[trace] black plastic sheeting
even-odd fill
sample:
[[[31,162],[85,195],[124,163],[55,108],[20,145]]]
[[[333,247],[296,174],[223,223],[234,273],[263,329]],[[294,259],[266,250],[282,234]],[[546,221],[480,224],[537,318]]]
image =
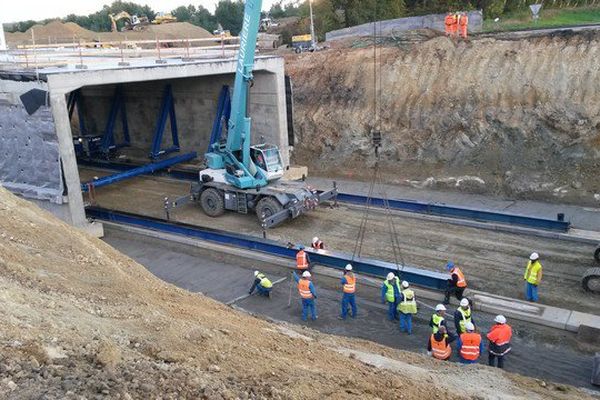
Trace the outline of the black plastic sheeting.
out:
[[[593,366],[591,382],[593,385],[600,386],[600,353],[596,353],[594,358],[593,361]]]

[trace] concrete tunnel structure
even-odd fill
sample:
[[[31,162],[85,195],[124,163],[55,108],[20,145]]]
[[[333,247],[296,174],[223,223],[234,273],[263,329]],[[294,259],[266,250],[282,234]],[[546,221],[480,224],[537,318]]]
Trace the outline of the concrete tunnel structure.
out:
[[[82,109],[87,133],[102,134],[107,120],[116,85],[121,85],[127,111],[131,150],[150,163],[148,156],[165,87],[171,83],[177,119],[181,153],[196,151],[200,162],[208,146],[220,91],[224,84],[232,86],[237,61],[233,59],[203,59],[190,62],[170,59],[162,65],[147,59],[133,65],[116,67],[116,62],[82,69],[71,67],[46,68],[35,71],[0,70],[0,185],[35,202],[63,220],[96,236],[103,236],[102,224],[90,224],[86,218],[77,161],[73,141],[79,132],[77,117],[70,119],[68,111],[67,96],[80,88]],[[256,58],[249,107],[253,130],[252,143],[269,142],[279,146],[284,166],[289,166],[289,144],[284,63],[281,57],[261,56]],[[32,112],[27,110],[22,95],[33,96],[42,96],[41,106]],[[120,122],[115,127],[115,137],[122,135]],[[167,126],[163,140],[171,141]]]

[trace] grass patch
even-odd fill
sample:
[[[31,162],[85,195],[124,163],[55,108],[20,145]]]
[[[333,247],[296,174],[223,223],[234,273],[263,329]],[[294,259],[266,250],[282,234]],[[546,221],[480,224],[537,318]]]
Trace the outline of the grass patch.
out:
[[[581,25],[600,23],[600,7],[586,8],[556,9],[541,10],[540,17],[537,21],[533,21],[530,10],[529,9],[507,14],[501,16],[499,22],[494,22],[492,18],[485,20],[483,24],[483,32],[498,31],[507,31],[531,29]]]

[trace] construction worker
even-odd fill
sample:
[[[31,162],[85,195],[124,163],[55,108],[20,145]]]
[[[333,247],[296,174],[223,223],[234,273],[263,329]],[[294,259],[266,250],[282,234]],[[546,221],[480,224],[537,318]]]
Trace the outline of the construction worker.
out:
[[[313,321],[317,319],[315,300],[317,296],[315,288],[311,280],[311,273],[305,270],[299,278],[295,271],[293,274],[294,279],[297,284],[297,287],[302,300],[302,320],[305,321],[307,320],[308,312],[310,309],[311,317]]]
[[[459,34],[463,39],[467,39],[468,29],[468,18],[467,14],[464,12],[459,15],[458,20],[458,30]]]
[[[443,326],[447,329],[447,326],[445,318],[446,307],[442,303],[435,306],[435,311],[430,321],[429,325],[432,329],[432,333],[434,334],[438,332],[440,327]]]
[[[301,271],[310,270],[310,260],[308,255],[305,251],[305,247],[301,245],[300,244],[299,249],[299,250],[296,255],[296,265],[298,270]]]
[[[444,20],[445,28],[445,32],[446,36],[451,36],[452,34],[452,28],[454,21],[454,14],[450,12],[448,12]]]
[[[451,275],[451,279],[448,280],[448,286],[446,291],[445,296],[444,304],[449,304],[451,294],[454,294],[459,301],[462,300],[464,291],[467,286],[467,282],[464,275],[460,269],[451,261],[449,261],[446,266],[447,269]]]
[[[452,16],[450,30],[450,34],[452,37],[456,37],[457,36],[458,26],[458,17],[459,19],[458,13],[453,13]]]
[[[396,311],[398,302],[400,299],[400,280],[394,273],[390,272],[387,276],[382,285],[381,292],[381,298],[383,304],[388,304],[388,318],[391,322],[396,319]]]
[[[262,273],[258,271],[254,271],[254,276],[255,278],[252,286],[249,292],[250,296],[254,292],[255,288],[257,290],[258,294],[264,296],[269,297],[272,290],[273,285],[271,281]]]
[[[512,329],[506,322],[506,318],[502,315],[497,315],[494,320],[495,324],[487,335],[487,339],[489,340],[489,355],[488,362],[489,366],[494,366],[496,357],[497,359],[497,368],[503,368],[504,364],[504,356],[511,350],[510,341],[512,337]]]
[[[318,237],[314,237],[312,240],[311,245],[312,248],[318,250],[323,250],[324,248],[324,243]]]
[[[481,335],[475,331],[475,326],[470,322],[465,324],[466,332],[459,335],[457,343],[457,350],[458,350],[461,363],[468,364],[477,363],[479,357],[483,350],[483,345]]]
[[[449,359],[452,351],[450,345],[457,337],[453,335],[448,335],[447,330],[445,326],[440,326],[440,327],[437,333],[433,334],[429,337],[427,349],[428,351],[428,355],[432,355],[434,358],[445,361]]]
[[[352,310],[351,317],[355,318],[357,314],[357,310],[355,298],[356,284],[356,278],[353,272],[353,268],[351,264],[346,264],[344,272],[341,281],[343,292],[342,303],[342,307],[340,319],[345,320],[348,312],[349,306]]]
[[[399,323],[401,332],[406,331],[410,336],[412,333],[412,315],[417,313],[417,305],[415,295],[413,290],[409,288],[409,284],[406,280],[401,282],[402,291],[400,294],[400,300],[397,307],[397,311],[399,312]]]
[[[472,311],[469,300],[467,298],[463,298],[460,302],[460,306],[457,309],[454,314],[454,321],[457,334],[459,335],[466,332],[466,323],[471,323],[475,324],[472,317]]]
[[[526,269],[524,276],[524,280],[526,281],[526,298],[528,301],[537,302],[538,300],[538,287],[541,281],[542,277],[542,265],[539,259],[539,253],[533,252],[530,256]]]

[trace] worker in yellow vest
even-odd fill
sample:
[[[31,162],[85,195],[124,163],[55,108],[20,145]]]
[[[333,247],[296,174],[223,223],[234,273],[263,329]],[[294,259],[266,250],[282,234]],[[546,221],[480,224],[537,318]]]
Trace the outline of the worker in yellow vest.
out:
[[[466,332],[466,324],[471,323],[475,324],[473,320],[472,313],[472,309],[470,305],[470,301],[466,298],[464,298],[460,301],[460,305],[457,309],[454,314],[454,321],[457,334],[458,335]]]
[[[444,326],[448,329],[445,318],[446,307],[442,304],[438,304],[435,308],[435,313],[433,314],[429,324],[432,329],[432,333],[434,334],[438,332],[440,327]]]
[[[397,313],[396,309],[400,298],[400,280],[393,272],[389,272],[386,277],[382,285],[381,290],[381,298],[383,304],[388,304],[388,318],[391,322],[397,319],[396,313]]]
[[[524,277],[525,282],[526,280],[526,298],[528,301],[537,302],[538,300],[538,287],[541,281],[542,277],[542,265],[539,259],[539,253],[533,252],[530,256],[525,272]]]
[[[357,314],[357,310],[355,298],[356,284],[356,277],[353,272],[353,268],[351,264],[347,264],[344,270],[344,274],[341,280],[342,288],[343,292],[342,303],[341,305],[342,307],[340,319],[345,320],[347,316],[349,307],[352,310],[351,317],[355,318]]]
[[[272,290],[273,285],[271,281],[266,277],[266,275],[258,271],[254,271],[254,276],[255,278],[252,286],[249,292],[250,296],[254,292],[255,288],[257,290],[258,294],[264,296],[269,297]]]
[[[415,295],[413,290],[409,288],[409,284],[406,280],[401,283],[402,290],[400,294],[400,300],[398,304],[397,309],[399,313],[399,324],[401,332],[406,331],[410,336],[412,333],[412,316],[417,313],[417,305]]]

